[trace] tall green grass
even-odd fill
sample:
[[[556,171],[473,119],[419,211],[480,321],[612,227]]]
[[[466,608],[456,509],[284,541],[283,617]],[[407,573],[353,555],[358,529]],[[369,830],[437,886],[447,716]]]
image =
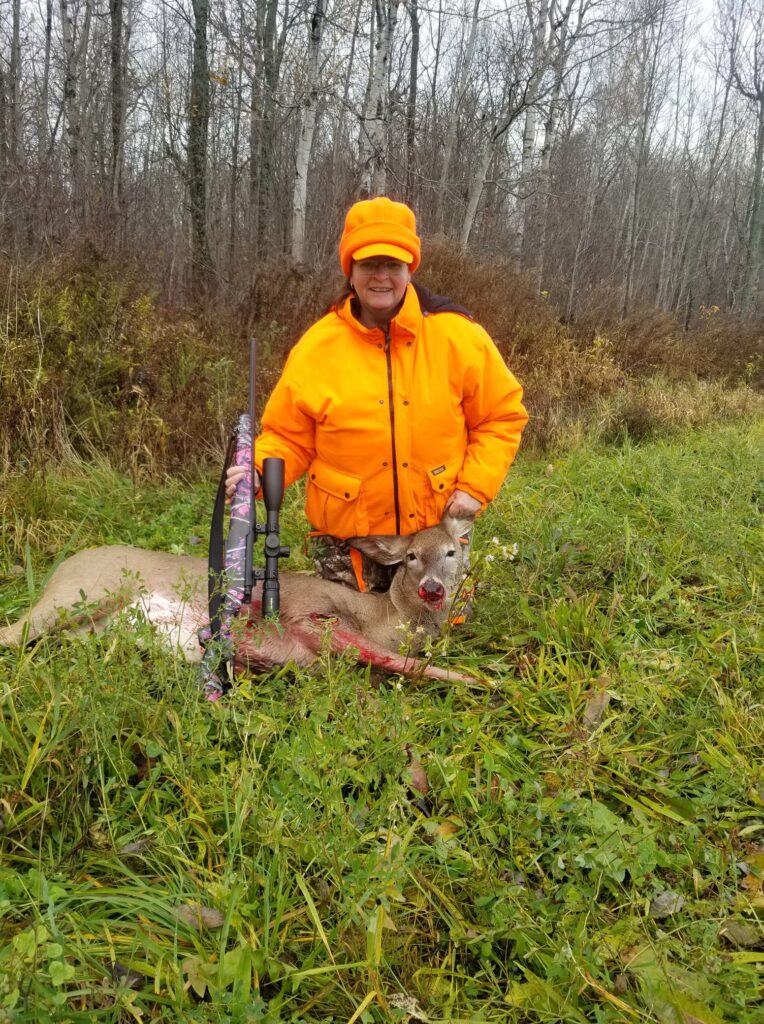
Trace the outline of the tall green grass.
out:
[[[46,640],[24,653],[0,653],[0,909],[0,1021],[382,1022],[401,1021],[759,1023],[764,995],[764,617],[761,598],[764,431],[761,426],[725,426],[638,444],[580,448],[554,461],[523,458],[476,533],[476,618],[441,642],[433,657],[472,669],[480,679],[472,686],[377,678],[328,652],[313,672],[286,669],[242,686],[219,706],[200,700],[194,670],[164,654],[150,633],[115,627],[99,638]],[[210,486],[136,487],[103,465],[6,481],[0,545],[4,613],[18,612],[47,574],[59,547],[118,541],[196,551],[206,528]],[[291,543],[300,543],[299,495],[286,515]]]

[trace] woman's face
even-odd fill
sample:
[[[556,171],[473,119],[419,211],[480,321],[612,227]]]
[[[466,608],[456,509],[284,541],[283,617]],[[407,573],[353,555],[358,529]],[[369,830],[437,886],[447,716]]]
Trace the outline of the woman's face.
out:
[[[411,278],[409,267],[406,263],[387,257],[374,257],[359,261],[353,261],[350,280],[362,309],[362,321],[368,326],[385,326],[395,314],[404,297],[407,286]]]

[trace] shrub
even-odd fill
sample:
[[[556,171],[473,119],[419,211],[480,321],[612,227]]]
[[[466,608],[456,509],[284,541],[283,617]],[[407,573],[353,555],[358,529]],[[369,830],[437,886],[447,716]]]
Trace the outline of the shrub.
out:
[[[135,477],[187,471],[209,458],[218,463],[236,412],[246,406],[248,360],[245,339],[254,332],[258,340],[258,399],[261,407],[277,378],[290,347],[306,327],[324,312],[343,284],[337,267],[310,270],[275,262],[254,267],[250,288],[234,302],[222,295],[191,310],[168,309],[162,302],[160,288],[142,270],[111,265],[88,244],[35,272],[7,266],[6,312],[0,330],[5,355],[0,367],[0,456],[6,464],[103,453]],[[530,280],[512,273],[509,263],[496,258],[482,264],[439,239],[425,244],[425,262],[417,280],[465,305],[488,330],[525,388],[531,420],[525,441],[538,447],[568,446],[585,433],[644,435],[657,427],[757,409],[752,390],[764,385],[761,328],[706,309],[687,335],[673,318],[654,310],[641,310],[623,323],[599,310],[598,319],[570,325],[560,322],[546,297],[538,297]],[[697,380],[743,382],[740,393],[724,388],[692,391]],[[641,390],[634,381],[657,376],[655,382]]]

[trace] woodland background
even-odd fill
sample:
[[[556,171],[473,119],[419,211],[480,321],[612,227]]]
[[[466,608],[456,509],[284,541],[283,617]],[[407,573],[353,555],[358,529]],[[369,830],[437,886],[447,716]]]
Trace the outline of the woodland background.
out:
[[[610,304],[624,317],[645,301],[690,322],[702,305],[752,314],[761,310],[762,152],[764,148],[764,8],[754,0],[721,0],[714,6],[680,0],[276,0],[4,0],[0,7],[0,220],[5,254],[13,261],[47,258],[78,238],[89,238],[100,250],[141,264],[173,302],[198,296],[198,289],[241,292],[262,260],[280,259],[319,268],[332,264],[344,211],[359,195],[387,193],[413,204],[425,236],[440,235],[479,260],[507,259],[570,318],[597,305]]]
[[[219,447],[244,393],[245,337],[254,331],[261,343],[261,395],[266,394],[289,348],[340,287],[336,248],[345,210],[359,196],[384,193],[412,204],[426,245],[420,280],[468,305],[489,329],[526,388],[533,418],[528,440],[547,446],[574,437],[583,413],[603,434],[644,434],[652,421],[749,406],[762,380],[762,170],[764,147],[764,6],[751,0],[722,0],[713,7],[680,0],[526,0],[522,2],[423,0],[107,0],[1,0],[0,5],[0,268],[6,281],[0,385],[0,437],[6,464],[34,455],[103,450],[135,472],[165,470]],[[675,382],[717,380],[712,396],[647,401],[634,380],[657,373]]]

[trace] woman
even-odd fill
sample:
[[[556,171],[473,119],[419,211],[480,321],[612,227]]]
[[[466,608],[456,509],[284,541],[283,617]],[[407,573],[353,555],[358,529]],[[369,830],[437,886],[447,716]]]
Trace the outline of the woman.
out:
[[[312,526],[319,570],[323,576],[364,589],[387,589],[391,571],[368,561],[344,542],[350,536],[407,535],[436,524],[445,515],[472,517],[495,497],[514,458],[527,417],[520,387],[486,332],[461,307],[412,283],[421,252],[414,214],[406,205],[381,197],[356,203],[348,212],[339,248],[341,267],[347,279],[347,294],[295,344],[262,416],[262,433],[256,440],[257,470],[269,455],[284,458],[287,486],[307,472],[306,514]],[[230,495],[241,472],[234,466],[226,478]]]

